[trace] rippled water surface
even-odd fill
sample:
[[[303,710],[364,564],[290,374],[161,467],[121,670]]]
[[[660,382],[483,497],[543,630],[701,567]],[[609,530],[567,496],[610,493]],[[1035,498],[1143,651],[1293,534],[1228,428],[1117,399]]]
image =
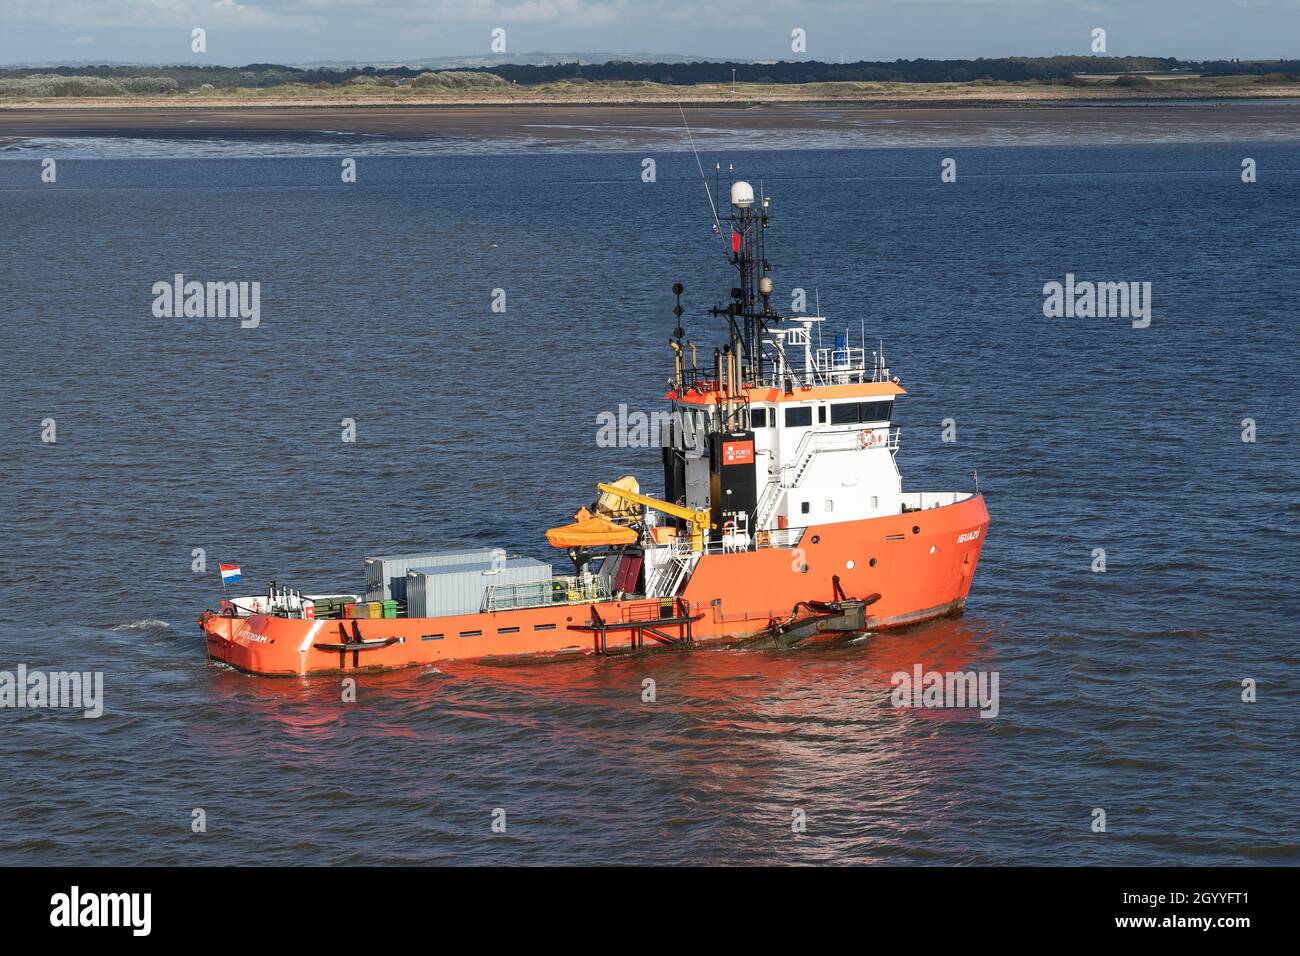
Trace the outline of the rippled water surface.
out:
[[[356,704],[341,704],[338,679],[259,679],[207,662],[194,619],[220,595],[214,572],[192,573],[192,549],[241,566],[254,589],[271,577],[311,590],[359,585],[363,554],[481,543],[546,555],[541,533],[593,497],[593,483],[631,471],[659,487],[656,450],[597,448],[595,414],[620,404],[654,411],[670,369],[671,282],[684,281],[691,337],[716,330],[701,313],[731,286],[690,153],[658,153],[657,183],[641,182],[643,153],[359,157],[359,183],[341,184],[338,158],[61,159],[56,184],[41,186],[35,157],[0,160],[0,281],[5,309],[0,665],[104,671],[105,716],[0,709],[0,848],[9,862],[66,863],[1208,863],[1297,862],[1297,444],[1300,145],[1257,142],[1152,146],[712,152],[774,196],[770,247],[779,293],[803,286],[830,317],[881,338],[903,383],[901,471],[910,490],[968,488],[976,468],[994,520],[964,617],[795,651],[713,650],[533,666],[454,665],[362,677]],[[1044,319],[1042,284],[1065,276],[1152,282],[1155,317],[1146,330],[1119,319]],[[889,675],[914,666],[999,673],[1000,715],[893,709]],[[262,322],[153,318],[151,286],[174,275],[262,282]],[[958,183],[940,184],[939,161],[957,159]],[[1258,161],[1259,182],[1240,182],[1242,157]],[[1242,679],[1258,680],[1258,703],[1241,703]],[[340,442],[341,419],[356,419],[358,442]],[[958,442],[939,441],[946,417],[957,419]],[[1108,833],[1091,833],[1094,807],[1106,810]],[[488,310],[495,288],[507,291],[505,315]],[[191,833],[193,809],[207,812],[207,833]],[[490,832],[493,809],[506,810],[507,832]],[[57,422],[57,444],[40,441],[45,418]],[[1091,572],[1095,548],[1106,549],[1106,573]]]

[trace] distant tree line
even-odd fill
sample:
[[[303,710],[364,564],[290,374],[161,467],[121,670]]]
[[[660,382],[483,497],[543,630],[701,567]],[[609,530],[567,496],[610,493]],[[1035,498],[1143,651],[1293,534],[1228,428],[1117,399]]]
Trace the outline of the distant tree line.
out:
[[[840,64],[811,61],[782,61],[770,63],[701,62],[669,64],[648,64],[617,61],[596,65],[570,63],[544,66],[503,65],[489,68],[492,72],[521,85],[532,85],[580,76],[589,80],[637,80],[676,85],[731,82],[733,69],[736,81],[768,84],[850,82],[904,82],[921,83],[968,82],[981,79],[998,81],[1067,80],[1077,73],[1151,71],[1177,69],[1178,61],[1172,59],[1067,57],[1037,58],[1014,58],[963,60],[899,60],[892,62],[859,62]]]
[[[615,61],[602,64],[569,63],[543,66],[501,65],[484,69],[521,85],[534,85],[577,77],[593,80],[644,81],[676,85],[731,82],[734,70],[735,81],[771,84],[790,83],[869,82],[947,83],[982,80],[1010,82],[1068,80],[1079,74],[1124,74],[1179,71],[1215,75],[1256,75],[1300,72],[1300,61],[1237,62],[1233,61],[1193,62],[1174,58],[1134,57],[1057,56],[1053,57],[1018,57],[965,60],[898,60],[891,62],[862,61],[840,64],[811,61],[764,63],[704,62],[680,64],[651,64]]]
[[[1015,57],[966,60],[904,60],[839,64],[814,61],[783,61],[772,63],[703,62],[666,64],[613,61],[601,64],[570,62],[543,66],[510,64],[429,72],[406,67],[383,68],[307,69],[262,63],[238,67],[176,65],[166,66],[74,66],[0,70],[0,95],[113,95],[119,93],[180,91],[206,88],[262,88],[293,84],[322,87],[354,83],[365,85],[410,85],[455,88],[488,86],[487,74],[524,87],[568,80],[644,82],[686,86],[705,83],[729,83],[734,75],[737,82],[775,84],[851,82],[891,82],[930,83],[988,81],[1067,81],[1079,74],[1131,74],[1178,71],[1215,75],[1252,75],[1276,77],[1300,73],[1300,61],[1186,61],[1173,58],[1133,57],[1055,56],[1051,57]]]

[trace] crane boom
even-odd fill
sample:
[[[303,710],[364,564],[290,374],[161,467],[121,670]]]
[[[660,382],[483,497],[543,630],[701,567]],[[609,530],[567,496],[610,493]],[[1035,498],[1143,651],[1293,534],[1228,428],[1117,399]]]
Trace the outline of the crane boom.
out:
[[[689,523],[691,531],[691,545],[693,550],[698,551],[703,550],[705,539],[710,526],[710,511],[706,509],[696,509],[672,503],[603,483],[598,483],[597,488],[601,491],[645,506],[682,519]]]

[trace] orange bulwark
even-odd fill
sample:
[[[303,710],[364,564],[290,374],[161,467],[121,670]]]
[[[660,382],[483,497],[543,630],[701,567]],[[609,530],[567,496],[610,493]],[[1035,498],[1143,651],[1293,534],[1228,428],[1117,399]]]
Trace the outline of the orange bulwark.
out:
[[[828,400],[845,398],[888,397],[906,395],[906,391],[895,382],[884,382],[819,386],[815,397]],[[667,400],[698,406],[721,405],[727,400],[726,390],[713,381],[701,381],[695,385],[670,391],[663,397]],[[802,388],[786,391],[773,387],[746,387],[735,391],[736,401],[779,403],[805,401],[809,398],[809,389]]]

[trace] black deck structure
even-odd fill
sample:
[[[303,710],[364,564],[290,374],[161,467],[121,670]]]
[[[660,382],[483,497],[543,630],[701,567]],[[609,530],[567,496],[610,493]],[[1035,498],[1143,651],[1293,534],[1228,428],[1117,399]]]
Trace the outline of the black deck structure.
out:
[[[586,632],[593,634],[594,652],[599,655],[609,654],[609,635],[626,633],[630,639],[625,650],[636,650],[644,647],[647,635],[657,643],[667,646],[685,647],[693,645],[693,623],[703,618],[703,613],[691,614],[685,601],[680,598],[664,598],[638,602],[624,609],[624,619],[617,621],[605,621],[595,606],[591,606],[591,619],[589,623],[568,625],[570,630]]]

